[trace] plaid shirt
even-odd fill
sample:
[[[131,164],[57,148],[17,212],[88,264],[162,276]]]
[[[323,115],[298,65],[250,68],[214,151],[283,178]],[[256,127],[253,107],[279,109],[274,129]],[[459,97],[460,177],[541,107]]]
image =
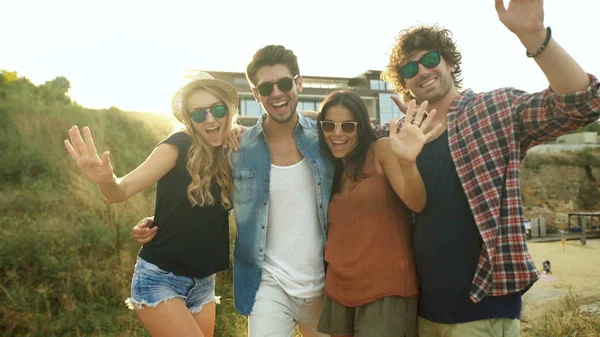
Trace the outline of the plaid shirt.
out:
[[[475,304],[487,296],[500,296],[529,289],[540,276],[528,251],[524,226],[519,175],[520,164],[528,149],[600,119],[600,83],[596,77],[589,75],[592,83],[586,90],[557,96],[550,88],[532,95],[513,88],[504,88],[477,94],[469,89],[463,91],[452,104],[447,114],[449,148],[483,242],[483,246],[471,287],[470,298]],[[375,126],[378,136],[388,135],[389,123]],[[414,225],[416,219],[414,213],[409,213],[409,222]]]

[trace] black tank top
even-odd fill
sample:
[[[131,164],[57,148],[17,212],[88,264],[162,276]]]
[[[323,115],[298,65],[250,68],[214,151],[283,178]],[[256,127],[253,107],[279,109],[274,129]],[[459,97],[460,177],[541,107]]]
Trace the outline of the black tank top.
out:
[[[205,277],[226,269],[230,268],[228,210],[221,206],[220,192],[213,180],[211,191],[216,203],[209,206],[192,206],[187,197],[187,188],[192,181],[186,167],[188,152],[191,142],[190,136],[183,132],[178,132],[171,135],[159,144],[170,144],[176,146],[179,152],[176,165],[157,182],[154,224],[158,226],[158,231],[153,240],[143,246],[139,254],[141,258],[156,265],[160,268],[178,275],[194,277]]]

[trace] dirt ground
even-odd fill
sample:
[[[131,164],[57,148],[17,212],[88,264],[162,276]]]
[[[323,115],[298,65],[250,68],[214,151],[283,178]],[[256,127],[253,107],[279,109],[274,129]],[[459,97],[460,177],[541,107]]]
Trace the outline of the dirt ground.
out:
[[[579,240],[567,241],[564,250],[561,242],[529,243],[529,249],[538,270],[542,271],[542,260],[547,259],[551,262],[552,274],[544,275],[523,297],[524,306],[522,319],[527,320],[534,319],[552,307],[555,302],[560,300],[571,290],[572,294],[576,295],[585,302],[600,301],[600,239],[587,240],[587,246],[582,246]]]

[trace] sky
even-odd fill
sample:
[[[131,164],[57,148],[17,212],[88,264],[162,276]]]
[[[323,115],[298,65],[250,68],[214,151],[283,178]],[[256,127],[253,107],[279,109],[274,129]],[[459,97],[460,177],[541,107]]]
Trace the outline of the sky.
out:
[[[512,86],[532,92],[545,89],[548,82],[533,60],[526,57],[524,49],[515,35],[506,29],[498,19],[493,0],[361,1],[316,0],[284,1],[173,0],[169,1],[105,0],[96,2],[68,0],[0,0],[0,69],[16,71],[38,85],[59,76],[65,76],[72,83],[69,95],[81,105],[91,108],[107,108],[113,105],[125,110],[170,113],[170,99],[179,86],[185,83],[183,75],[189,69],[242,72],[256,50],[268,44],[281,44],[293,50],[298,57],[301,73],[305,75],[352,77],[370,69],[382,70],[386,67],[390,50],[400,29],[419,24],[437,24],[452,31],[463,55],[464,86],[479,92],[505,86]],[[545,0],[545,24],[551,26],[555,40],[589,73],[600,75],[600,30],[597,23],[600,18],[600,0]]]

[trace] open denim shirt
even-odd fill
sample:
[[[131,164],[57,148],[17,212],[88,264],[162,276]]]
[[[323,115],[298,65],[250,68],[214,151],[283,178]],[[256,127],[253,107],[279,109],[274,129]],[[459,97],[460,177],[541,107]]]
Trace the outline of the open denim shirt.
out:
[[[234,184],[233,201],[236,218],[237,232],[235,240],[233,269],[234,273],[234,298],[236,310],[243,315],[247,315],[251,313],[262,275],[268,224],[270,172],[271,164],[271,158],[262,125],[267,115],[263,114],[258,120],[257,124],[247,130],[243,135],[240,149],[232,154]],[[327,234],[327,210],[331,195],[334,173],[334,167],[321,150],[319,145],[316,121],[298,114],[298,122],[294,131],[294,138],[298,149],[311,166],[316,184],[318,215],[325,239]]]

